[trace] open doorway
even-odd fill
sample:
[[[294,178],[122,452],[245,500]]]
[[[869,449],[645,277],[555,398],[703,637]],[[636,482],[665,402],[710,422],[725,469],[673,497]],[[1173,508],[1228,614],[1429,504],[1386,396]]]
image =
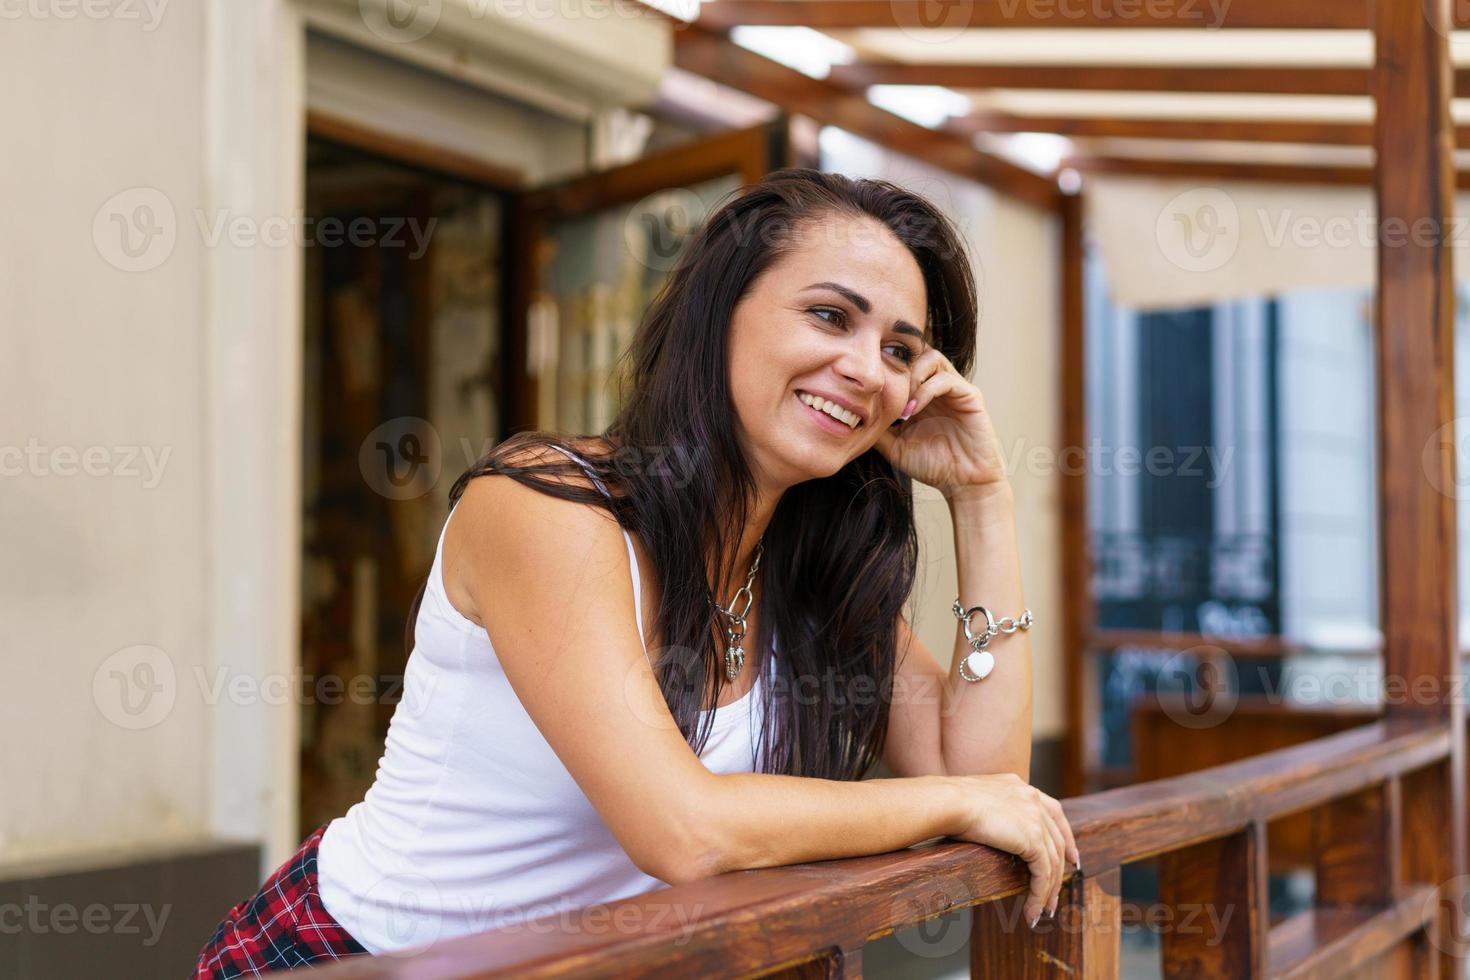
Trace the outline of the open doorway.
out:
[[[305,206],[301,629],[302,697],[299,822],[301,835],[349,809],[371,786],[407,664],[403,624],[431,564],[451,485],[467,466],[504,437],[507,408],[505,250],[508,188],[473,182],[346,141],[323,138],[320,125],[307,135]]]

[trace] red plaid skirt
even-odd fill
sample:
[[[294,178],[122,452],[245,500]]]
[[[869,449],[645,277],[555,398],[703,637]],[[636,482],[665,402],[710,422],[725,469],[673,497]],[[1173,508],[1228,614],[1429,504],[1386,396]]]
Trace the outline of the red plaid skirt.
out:
[[[321,825],[304,842],[301,848],[267,879],[255,896],[232,907],[198,957],[195,980],[222,980],[291,968],[368,952],[325,909],[317,886],[317,846],[328,824]]]

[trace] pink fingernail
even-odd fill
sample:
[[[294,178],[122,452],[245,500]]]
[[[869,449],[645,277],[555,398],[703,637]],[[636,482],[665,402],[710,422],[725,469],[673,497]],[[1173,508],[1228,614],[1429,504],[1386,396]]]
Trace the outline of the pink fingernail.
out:
[[[914,412],[917,407],[917,399],[910,399],[906,406],[902,417],[906,419]]]

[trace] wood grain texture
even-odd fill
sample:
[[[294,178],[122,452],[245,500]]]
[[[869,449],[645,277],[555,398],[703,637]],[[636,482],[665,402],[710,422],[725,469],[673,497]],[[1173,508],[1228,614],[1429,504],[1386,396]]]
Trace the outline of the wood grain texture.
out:
[[[320,971],[322,977],[435,978],[576,976],[580,977],[755,976],[796,967],[821,970],[838,967],[809,963],[843,949],[847,974],[861,966],[858,951],[866,941],[887,935],[898,928],[986,900],[1021,893],[1028,881],[1023,864],[1014,856],[964,842],[939,842],[874,856],[731,873],[596,906],[568,915],[555,914],[510,928],[442,941],[415,955],[347,961]]]
[[[967,137],[922,126],[871,104],[861,89],[847,89],[828,80],[813,78],[734,44],[718,34],[693,25],[675,33],[675,65],[681,69],[733,87],[823,123],[837,126],[953,173],[990,186],[1028,204],[1050,212],[1057,209],[1059,194],[1053,181],[999,157],[979,151]]]
[[[1268,912],[1266,869],[1267,832],[1264,823],[1255,820],[1242,831],[1167,853],[1158,859],[1160,901],[1171,910],[1171,927],[1160,932],[1163,975],[1171,980],[1203,980],[1207,978],[1264,976],[1267,956]]]
[[[1084,867],[1127,863],[1243,829],[1251,820],[1268,820],[1317,805],[1447,757],[1451,738],[1446,725],[1401,719],[1377,722],[1297,746],[1157,782],[1120,788],[1063,802],[1078,841]]]
[[[1117,867],[1092,876],[1073,875],[1064,886],[1055,916],[1041,919],[1033,930],[1024,920],[1025,894],[1016,895],[975,908],[971,941],[971,977],[999,980],[1036,980],[1066,977],[1075,980],[1113,980],[1119,976],[1121,924],[1120,904],[1121,874]]]
[[[1406,892],[1403,897],[1388,907],[1381,909],[1344,906],[1312,909],[1291,917],[1271,929],[1267,976],[1289,980],[1340,978],[1361,967],[1373,966],[1368,975],[1383,976],[1380,958],[1412,942],[1432,916],[1426,913],[1426,908],[1432,909],[1433,887],[1423,886]]]
[[[1312,811],[1315,849],[1316,904],[1320,906],[1346,905],[1377,906],[1393,901],[1395,882],[1400,881],[1398,845],[1397,780],[1391,779],[1385,782],[1323,804]]]
[[[1100,0],[1088,3],[1006,3],[999,0],[970,0],[945,4],[914,0],[722,0],[702,6],[698,23],[725,28],[741,25],[804,25],[819,29],[875,27],[902,28],[1071,29],[1089,28],[1126,29],[1318,29],[1363,30],[1370,26],[1365,0],[1338,0],[1329,4],[1316,0],[1233,0],[1217,15],[1207,3],[1140,3],[1135,0]]]
[[[1027,65],[925,62],[861,62],[834,66],[829,78],[844,85],[903,84],[928,84],[963,89],[1007,89],[1030,90],[1330,95],[1368,95],[1371,87],[1371,69],[1339,67],[1149,65],[1031,64]]]
[[[1059,565],[1062,577],[1061,639],[1064,664],[1063,683],[1067,722],[1063,742],[1063,791],[1070,796],[1084,792],[1084,775],[1097,761],[1088,757],[1098,741],[1088,737],[1095,727],[1096,706],[1090,692],[1096,691],[1087,643],[1094,630],[1093,553],[1088,523],[1087,470],[1081,466],[1060,467],[1061,521]],[[1086,352],[1084,264],[1084,199],[1080,194],[1060,198],[1060,393],[1059,442],[1066,460],[1075,446],[1079,453],[1086,444]]]
[[[1448,220],[1454,213],[1454,135],[1449,104],[1454,85],[1447,39],[1451,22],[1449,0],[1379,0],[1371,5],[1375,42],[1374,84],[1377,172],[1374,188],[1377,216],[1383,227],[1426,227],[1430,234],[1402,236],[1395,244],[1380,240],[1375,341],[1378,388],[1381,582],[1385,677],[1410,695],[1387,700],[1386,717],[1448,720],[1450,739],[1448,765],[1438,768],[1449,821],[1428,831],[1447,859],[1430,883],[1435,889],[1460,880],[1466,869],[1466,770],[1464,698],[1456,689],[1464,667],[1459,657],[1454,394],[1454,302]],[[1438,932],[1452,939],[1459,928],[1457,906],[1440,901]],[[1462,962],[1444,954],[1438,966],[1446,976],[1457,976]],[[1416,788],[1408,805],[1417,806],[1430,796]],[[1422,868],[1426,865],[1411,851],[1408,857]]]

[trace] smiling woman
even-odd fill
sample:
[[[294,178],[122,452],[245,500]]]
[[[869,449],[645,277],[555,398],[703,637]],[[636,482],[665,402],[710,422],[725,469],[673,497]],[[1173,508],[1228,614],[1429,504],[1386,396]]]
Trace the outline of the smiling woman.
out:
[[[319,832],[270,885],[291,884],[311,915],[312,943],[260,917],[275,908],[267,896],[237,907],[200,960],[203,977],[239,949],[289,948],[298,959],[394,950],[729,871],[891,851],[944,834],[1019,853],[1031,868],[1030,919],[1054,904],[1075,845],[1058,803],[1025,784],[1030,728],[1029,650],[1022,636],[1008,641],[1005,677],[959,695],[901,617],[918,566],[912,480],[936,486],[953,502],[962,585],[1018,602],[1020,589],[1009,489],[982,397],[965,378],[975,351],[976,299],[969,261],[952,226],[928,201],[886,182],[790,168],[773,173],[719,208],[693,238],[633,339],[621,412],[600,436],[524,432],[495,448],[458,478],[430,577],[413,608],[415,644],[374,785],[363,801]],[[863,779],[882,757],[900,779]],[[636,463],[666,456],[694,462],[682,468]]]

